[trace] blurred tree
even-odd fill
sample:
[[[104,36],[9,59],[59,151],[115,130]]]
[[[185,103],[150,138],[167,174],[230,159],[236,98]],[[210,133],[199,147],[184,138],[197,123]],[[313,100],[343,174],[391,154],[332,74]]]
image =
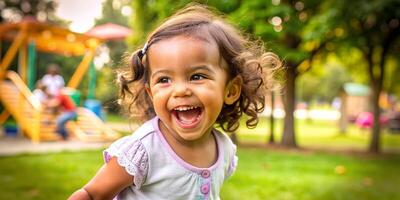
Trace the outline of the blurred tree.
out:
[[[322,79],[321,75],[319,75],[312,71],[309,71],[311,72],[305,74],[298,79],[298,90],[297,95],[298,99],[310,105],[313,100],[317,100],[315,99],[320,96],[318,92],[319,87],[322,83],[321,79]]]
[[[295,137],[294,122],[295,97],[296,85],[296,80],[299,75],[311,69],[311,64],[314,57],[318,53],[325,50],[325,44],[332,39],[331,28],[335,23],[335,21],[330,21],[332,15],[336,15],[336,10],[332,9],[328,6],[330,1],[304,0],[306,1],[282,0],[278,0],[266,1],[259,0],[255,1],[243,1],[239,8],[232,16],[239,25],[262,39],[270,48],[281,56],[285,62],[286,71],[284,93],[284,107],[285,113],[283,134],[281,142],[283,146],[293,147],[297,146]]]
[[[334,30],[342,34],[342,45],[345,47],[352,47],[357,49],[361,52],[362,58],[366,65],[369,78],[370,86],[372,91],[371,100],[372,110],[374,118],[371,141],[368,151],[375,152],[380,152],[380,132],[381,128],[379,123],[380,115],[379,98],[384,86],[385,70],[387,62],[391,56],[395,58],[398,57],[398,51],[400,44],[400,13],[398,10],[400,4],[399,0],[372,1],[356,0],[354,1],[339,1],[335,2],[335,6],[339,8],[341,18],[336,19],[341,22]]]
[[[106,47],[102,48],[103,53],[109,54],[109,62],[104,63],[105,65],[98,72],[98,76],[97,81],[98,85],[101,84],[101,87],[98,87],[96,91],[96,96],[103,104],[108,111],[113,112],[118,112],[118,106],[116,102],[118,94],[114,80],[115,78],[114,74],[117,67],[123,65],[123,58],[127,50],[127,46],[126,41],[120,40],[118,41],[106,41],[105,43]],[[95,20],[95,25],[100,25],[108,23],[112,23],[128,27],[128,16],[132,14],[132,10],[130,6],[129,7],[130,1],[128,0],[105,0],[102,4],[103,11],[101,17]]]
[[[299,75],[310,70],[313,58],[319,53],[332,50],[327,44],[332,44],[340,32],[332,29],[339,21],[334,19],[338,18],[338,6],[334,6],[335,2],[331,1],[306,0],[302,1],[288,0],[279,0],[265,1],[261,0],[243,1],[226,0],[224,1],[207,1],[208,5],[214,6],[218,9],[228,14],[228,19],[237,24],[248,32],[253,34],[254,39],[260,39],[266,43],[270,49],[276,52],[282,57],[286,64],[285,76],[285,88],[284,105],[285,109],[284,130],[281,142],[285,146],[296,147],[294,119],[296,80]],[[135,31],[135,35],[129,40],[129,45],[133,48],[138,47],[143,44],[149,31],[153,29],[158,23],[177,9],[182,7],[189,1],[185,0],[176,1],[166,0],[152,1],[136,0],[132,2],[133,14],[131,20],[131,24]],[[197,1],[201,3],[204,1]]]
[[[400,97],[400,83],[398,80],[398,78],[400,74],[400,67],[398,67],[400,62],[400,58],[391,56],[391,57],[388,61],[387,66],[388,70],[387,68],[386,78],[384,84],[385,85],[387,86],[387,90],[389,94],[394,94],[398,97]],[[400,53],[400,49],[399,49],[395,51]]]
[[[54,13],[56,5],[55,1],[45,0],[6,0],[4,1],[0,1],[0,11],[1,9],[0,18],[0,22],[7,21],[20,21],[23,17],[28,15],[36,17],[40,22],[49,21],[55,21],[56,19]]]
[[[312,68],[309,72],[299,77],[298,82],[298,89],[297,95],[298,99],[305,102],[309,104],[318,100],[318,101],[327,102],[331,103],[338,94],[340,90],[344,83],[353,81],[347,69],[339,63],[325,60],[322,61],[318,61],[321,63],[315,63],[312,65],[323,65],[323,67],[316,68]]]
[[[207,5],[214,7],[220,11],[228,14],[235,10],[239,7],[241,0],[226,0],[222,1],[216,0],[199,0],[195,1],[187,0],[159,0],[155,1],[139,0],[132,0],[131,7],[133,11],[130,19],[130,23],[135,33],[128,41],[130,49],[135,49],[139,47],[147,40],[147,36],[149,33],[151,31],[166,18],[173,14],[177,10],[182,8],[189,3],[194,2]]]
[[[341,88],[346,82],[350,82],[351,78],[348,72],[343,66],[335,65],[327,65],[325,68],[325,72],[323,76],[322,76],[320,80],[320,85],[315,88],[319,88],[317,92],[319,97],[323,100],[328,102],[332,102],[334,98],[338,95]]]
[[[95,19],[95,25],[100,25],[108,23],[112,23],[117,24],[123,26],[128,26],[128,17],[133,12],[129,6],[130,0],[107,0],[103,2],[102,7],[103,9],[101,18]],[[111,65],[120,64],[119,62],[121,58],[127,49],[127,44],[123,41],[107,41],[106,44],[110,50]]]

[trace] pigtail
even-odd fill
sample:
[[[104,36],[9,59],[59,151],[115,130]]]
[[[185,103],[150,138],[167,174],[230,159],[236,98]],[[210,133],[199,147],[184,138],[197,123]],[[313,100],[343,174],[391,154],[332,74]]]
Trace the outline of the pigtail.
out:
[[[120,87],[120,102],[126,104],[124,107],[131,117],[138,118],[142,119],[143,121],[148,119],[154,116],[155,114],[150,98],[147,93],[145,88],[148,81],[148,68],[143,61],[146,52],[141,49],[133,53],[126,61],[128,69],[121,71],[118,75],[118,79]]]
[[[129,64],[129,70],[131,73],[128,77],[123,73],[119,73],[118,78],[120,85],[120,93],[122,98],[125,98],[126,94],[126,93],[133,94],[129,87],[129,83],[130,84],[141,79],[142,79],[145,70],[143,65],[142,60],[143,55],[141,55],[141,51],[139,50],[132,54]]]
[[[131,80],[136,81],[141,80],[145,72],[145,68],[142,62],[144,55],[141,50],[139,50],[132,56],[131,65],[131,70],[133,74],[132,75],[133,79]]]

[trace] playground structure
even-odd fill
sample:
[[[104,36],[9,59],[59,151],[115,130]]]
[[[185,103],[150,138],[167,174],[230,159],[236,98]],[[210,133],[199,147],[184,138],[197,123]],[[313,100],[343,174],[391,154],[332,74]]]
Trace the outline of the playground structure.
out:
[[[18,23],[8,23],[0,24],[0,45],[4,41],[10,41],[11,44],[4,56],[0,61],[0,102],[4,108],[0,115],[0,127],[4,124],[8,117],[13,116],[23,134],[29,138],[34,142],[53,140],[59,139],[59,135],[55,131],[55,120],[50,123],[39,100],[34,97],[31,91],[34,87],[35,79],[34,75],[36,70],[35,67],[36,51],[45,52],[70,56],[83,56],[81,63],[77,66],[74,73],[66,85],[69,88],[77,89],[85,73],[91,68],[94,74],[93,59],[96,49],[103,42],[98,38],[82,34],[72,32],[67,29],[45,23],[41,23],[34,20],[25,19]],[[77,112],[78,116],[76,121],[72,121],[68,122],[67,127],[74,136],[84,141],[95,141],[114,140],[120,136],[105,124],[99,117],[90,110],[82,107],[78,107]],[[18,53],[18,73],[14,71],[8,70],[10,65]],[[95,82],[89,83],[89,98],[94,97]]]

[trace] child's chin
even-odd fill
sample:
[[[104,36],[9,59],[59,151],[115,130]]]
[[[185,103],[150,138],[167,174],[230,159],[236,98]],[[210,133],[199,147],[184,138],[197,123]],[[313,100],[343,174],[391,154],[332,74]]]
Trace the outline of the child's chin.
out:
[[[200,137],[201,139],[202,134],[196,133],[198,132],[184,133],[180,132],[178,133],[180,138],[181,138],[185,141],[194,141],[199,139]]]

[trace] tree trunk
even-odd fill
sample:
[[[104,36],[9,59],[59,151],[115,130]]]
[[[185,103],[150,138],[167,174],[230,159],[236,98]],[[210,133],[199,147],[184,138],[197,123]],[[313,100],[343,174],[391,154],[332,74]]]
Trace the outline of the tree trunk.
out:
[[[382,90],[383,86],[383,80],[385,71],[384,69],[385,61],[386,57],[387,47],[383,47],[383,50],[380,56],[380,61],[378,65],[379,69],[378,74],[374,73],[374,65],[372,59],[373,51],[369,52],[368,57],[368,61],[369,73],[372,91],[371,99],[372,104],[373,120],[373,125],[370,145],[368,150],[372,153],[380,153],[380,134],[381,130],[380,123],[380,108],[379,104],[380,94]]]
[[[272,144],[275,142],[274,135],[274,117],[273,110],[274,112],[275,102],[274,91],[271,91],[270,96],[271,94],[271,106],[270,123],[270,132],[269,143]]]
[[[284,101],[284,107],[285,113],[284,122],[284,126],[281,145],[288,147],[297,147],[295,136],[295,132],[294,127],[295,127],[294,120],[295,98],[295,88],[296,72],[296,68],[288,63],[288,67],[286,70],[286,78]]]
[[[372,96],[371,94],[372,101],[373,123],[373,125],[371,139],[369,150],[370,152],[374,153],[378,153],[380,150],[380,119],[380,115],[379,98],[381,90],[378,87],[375,82],[375,85],[372,85]]]

